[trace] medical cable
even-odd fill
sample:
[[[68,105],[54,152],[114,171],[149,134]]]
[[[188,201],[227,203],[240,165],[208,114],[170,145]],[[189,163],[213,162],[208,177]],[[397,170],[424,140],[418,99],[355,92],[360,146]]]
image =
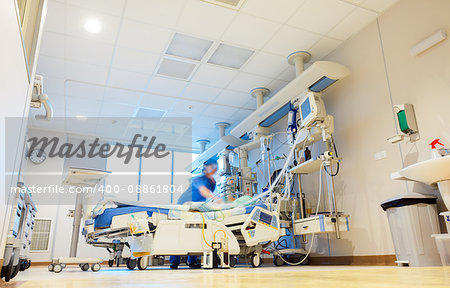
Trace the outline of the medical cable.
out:
[[[211,248],[212,248],[212,244],[211,246],[206,240],[204,231],[205,223],[205,219],[204,215],[200,212],[198,211],[194,211],[194,213],[199,213],[202,217],[202,234],[204,242]]]
[[[281,260],[287,264],[294,266],[296,266],[302,264],[308,257],[309,256],[312,249],[314,242],[314,238],[315,234],[314,231],[311,235],[311,243],[306,255],[304,257],[301,261],[294,263],[290,262],[286,260],[280,255],[277,257],[280,257]],[[321,200],[322,180],[322,168],[324,168],[324,162],[322,162],[320,169],[320,173],[319,180],[320,178],[319,185],[319,191],[318,200],[315,213],[315,215],[316,217],[318,213]],[[295,236],[293,235],[292,235],[293,237]]]

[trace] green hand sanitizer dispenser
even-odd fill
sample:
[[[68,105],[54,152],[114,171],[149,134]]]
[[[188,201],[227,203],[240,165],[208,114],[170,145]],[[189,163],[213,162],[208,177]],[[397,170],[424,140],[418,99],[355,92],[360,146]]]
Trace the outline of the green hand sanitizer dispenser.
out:
[[[415,141],[419,140],[419,136],[417,124],[413,104],[401,104],[399,105],[394,105],[393,108],[397,118],[398,126],[400,130],[404,135],[409,136],[410,141]],[[393,143],[397,142],[403,139],[404,136],[399,135],[390,138],[389,140]]]

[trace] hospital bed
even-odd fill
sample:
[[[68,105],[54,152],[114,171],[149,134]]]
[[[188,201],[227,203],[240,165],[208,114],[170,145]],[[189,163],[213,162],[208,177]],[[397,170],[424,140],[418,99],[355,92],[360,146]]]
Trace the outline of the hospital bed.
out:
[[[150,257],[180,255],[195,255],[202,256],[202,268],[213,268],[217,267],[228,268],[236,265],[236,255],[244,256],[254,268],[261,264],[260,256],[264,247],[279,239],[280,235],[279,217],[277,212],[273,212],[264,204],[230,207],[220,211],[216,206],[212,209],[205,209],[205,205],[198,203],[192,206],[182,205],[158,206],[143,206],[113,201],[104,201],[100,206],[110,208],[94,209],[92,218],[86,220],[83,233],[86,238],[87,243],[99,247],[104,247],[112,251],[110,261],[116,257],[118,253],[123,257],[128,257],[127,265],[128,269],[134,269],[136,261],[139,269],[146,269]]]

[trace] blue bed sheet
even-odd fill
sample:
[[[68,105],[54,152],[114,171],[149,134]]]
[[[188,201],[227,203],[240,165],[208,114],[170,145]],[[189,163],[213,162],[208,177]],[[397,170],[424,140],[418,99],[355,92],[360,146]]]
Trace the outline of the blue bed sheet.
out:
[[[155,212],[166,214],[169,214],[169,209],[154,207],[132,206],[122,206],[115,208],[108,208],[100,215],[99,215],[94,219],[95,221],[94,228],[106,228],[110,226],[113,218],[115,216],[144,211],[146,211],[149,217],[151,217],[154,211]],[[255,206],[267,209],[266,205],[262,204],[257,205],[253,205],[245,207],[245,213],[249,215]]]
[[[95,221],[94,228],[105,228],[111,226],[112,218],[115,216],[144,211],[146,211],[149,217],[152,217],[153,212],[157,212],[165,214],[168,214],[169,209],[160,208],[154,207],[132,206],[120,206],[122,207],[104,209],[106,210],[100,215],[99,215],[94,219]]]

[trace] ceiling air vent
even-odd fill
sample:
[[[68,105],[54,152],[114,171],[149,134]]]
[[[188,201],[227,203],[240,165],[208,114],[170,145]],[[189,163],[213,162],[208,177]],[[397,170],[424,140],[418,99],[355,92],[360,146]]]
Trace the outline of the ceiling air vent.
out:
[[[140,107],[136,110],[135,117],[138,118],[152,118],[159,119],[163,117],[166,113],[167,111],[156,109],[141,107]]]
[[[176,59],[163,57],[160,63],[156,73],[158,75],[179,79],[184,80],[189,80],[193,72],[197,66],[197,64],[192,62],[184,61]]]
[[[227,8],[233,9],[235,10],[239,10],[245,0],[202,0],[205,2],[211,3],[217,5]]]

